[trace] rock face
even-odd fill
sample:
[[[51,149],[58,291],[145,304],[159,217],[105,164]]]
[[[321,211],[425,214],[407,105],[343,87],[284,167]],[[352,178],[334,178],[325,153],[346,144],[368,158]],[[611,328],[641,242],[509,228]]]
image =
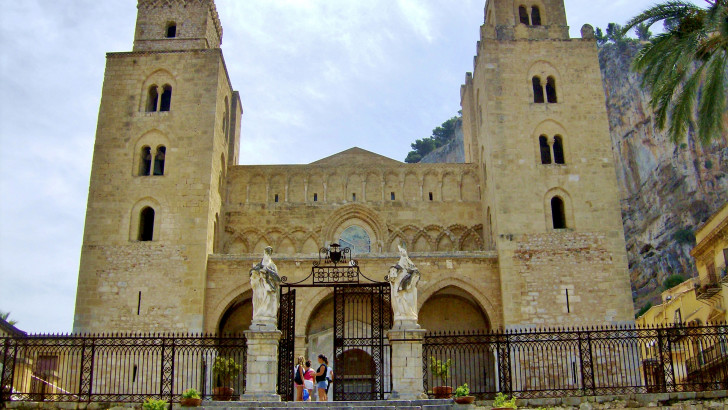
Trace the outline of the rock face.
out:
[[[462,128],[462,120],[459,120],[456,125],[454,139],[447,144],[436,149],[428,154],[419,161],[421,163],[465,163],[464,144],[464,136]]]
[[[632,60],[640,48],[640,43],[608,44],[600,49],[599,57],[620,190],[623,218],[635,306],[638,310],[649,301],[658,302],[662,283],[667,276],[679,274],[687,278],[696,275],[694,263],[689,253],[694,245],[692,232],[728,199],[728,147],[726,135],[708,146],[702,146],[691,132],[683,143],[676,145],[669,141],[667,133],[656,128],[653,122],[653,113],[649,106],[649,95],[640,88],[641,75],[630,70]],[[459,127],[455,140],[427,155],[421,162],[464,162],[464,153],[462,131]]]
[[[605,44],[599,54],[614,154],[622,202],[622,210],[635,305],[638,309],[651,299],[658,301],[662,281],[671,274],[680,274],[687,278],[696,274],[693,261],[689,253],[694,244],[690,232],[728,200],[728,147],[725,136],[707,147],[700,144],[692,133],[683,142],[676,145],[669,141],[667,133],[656,128],[653,122],[653,113],[649,106],[649,95],[640,88],[641,75],[630,70],[631,61],[640,49],[639,43]]]

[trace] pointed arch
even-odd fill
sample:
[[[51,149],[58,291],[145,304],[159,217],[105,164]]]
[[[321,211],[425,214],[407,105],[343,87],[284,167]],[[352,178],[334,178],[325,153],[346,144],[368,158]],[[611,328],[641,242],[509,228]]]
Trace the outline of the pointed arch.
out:
[[[340,235],[341,231],[349,226],[356,220],[366,231],[368,228],[371,241],[371,248],[372,252],[377,252],[382,246],[382,242],[386,236],[385,224],[379,214],[370,208],[366,206],[358,204],[350,204],[339,208],[328,218],[322,230],[322,237],[325,241],[334,240]]]
[[[572,200],[567,191],[559,187],[555,187],[547,191],[544,197],[544,210],[547,230],[560,229],[575,229],[574,212]]]
[[[171,95],[172,89],[176,87],[176,78],[173,73],[165,69],[157,69],[148,75],[140,82],[140,88],[139,111],[144,112],[150,112],[169,111],[169,104],[171,104]],[[167,106],[163,110],[163,99],[168,97]],[[168,94],[165,96],[165,91]]]

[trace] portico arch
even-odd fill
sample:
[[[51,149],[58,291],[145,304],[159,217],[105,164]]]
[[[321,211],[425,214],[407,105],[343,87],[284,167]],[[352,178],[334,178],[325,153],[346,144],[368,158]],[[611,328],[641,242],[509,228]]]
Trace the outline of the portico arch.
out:
[[[458,293],[455,294],[468,300],[476,305],[478,309],[487,318],[488,329],[500,328],[503,326],[500,317],[500,312],[496,307],[492,300],[478,289],[474,287],[465,280],[453,277],[446,277],[428,284],[419,290],[418,301],[420,313],[426,302],[437,294],[443,295],[448,293],[442,293],[440,292],[448,288],[456,289]],[[429,329],[422,325],[422,317],[420,317],[420,323],[425,330],[435,330],[437,329]]]

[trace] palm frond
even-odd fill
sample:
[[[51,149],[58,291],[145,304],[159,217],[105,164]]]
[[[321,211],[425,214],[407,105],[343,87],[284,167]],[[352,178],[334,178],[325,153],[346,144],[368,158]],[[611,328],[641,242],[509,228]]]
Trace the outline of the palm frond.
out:
[[[675,19],[680,20],[689,15],[702,11],[703,9],[689,2],[677,0],[673,0],[660,4],[656,5],[646,10],[637,16],[628,21],[622,29],[625,33],[640,24],[645,24],[648,28],[657,22],[669,19]]]
[[[685,135],[690,128],[695,128],[695,124],[693,118],[693,112],[697,98],[698,91],[700,86],[702,73],[704,66],[700,66],[693,74],[688,77],[678,95],[670,113],[670,126],[668,132],[668,136],[673,143],[679,142]]]
[[[722,55],[715,55],[707,65],[704,84],[698,107],[698,139],[704,144],[709,142],[713,138],[721,136],[725,130],[725,124],[723,120],[723,115],[726,108],[726,70],[728,67],[728,54],[722,52]]]

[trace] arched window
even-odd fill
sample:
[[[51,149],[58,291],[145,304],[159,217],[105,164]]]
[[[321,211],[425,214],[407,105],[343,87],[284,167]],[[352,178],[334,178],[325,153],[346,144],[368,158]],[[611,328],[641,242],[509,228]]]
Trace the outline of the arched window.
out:
[[[140,213],[138,241],[153,241],[153,236],[155,213],[154,209],[150,207],[144,207]]]
[[[564,202],[560,197],[556,196],[551,199],[551,209],[552,215],[553,229],[564,229],[567,227],[566,224],[565,209]]]
[[[151,171],[152,158],[151,149],[149,146],[143,146],[141,152],[140,159],[140,163],[139,176],[146,176],[150,175]]]
[[[554,77],[552,76],[547,77],[546,91],[548,103],[557,103],[556,82]]]
[[[548,143],[548,139],[545,135],[539,136],[539,144],[541,160],[541,164],[551,164],[552,161],[551,156],[551,149]]]
[[[563,143],[562,137],[558,135],[554,137],[553,150],[554,162],[557,164],[564,164],[565,162],[564,154]]]
[[[370,253],[371,249],[371,242],[368,232],[361,227],[356,225],[352,225],[344,230],[340,236],[339,242],[342,247],[349,247],[355,256],[356,255]]]
[[[540,77],[536,76],[535,75],[532,79],[533,90],[534,98],[534,103],[544,103],[544,93],[542,83]]]
[[[161,96],[160,103],[160,111],[170,111],[171,103],[172,92],[172,88],[170,85],[166,84],[163,88],[163,92]]]
[[[158,146],[154,159],[154,166],[153,175],[157,176],[164,175],[164,171],[166,151],[166,147],[162,146]]]
[[[155,112],[157,111],[159,95],[158,92],[158,87],[155,85],[151,85],[148,91],[148,95],[146,107],[146,112]]]
[[[519,19],[520,23],[525,25],[529,25],[529,18],[527,8],[524,6],[519,6]]]
[[[177,28],[176,23],[172,22],[168,24],[166,31],[166,37],[168,38],[172,38],[176,37],[176,30]]]
[[[531,25],[534,26],[539,26],[541,25],[541,21],[540,10],[538,6],[533,6],[531,10]]]

